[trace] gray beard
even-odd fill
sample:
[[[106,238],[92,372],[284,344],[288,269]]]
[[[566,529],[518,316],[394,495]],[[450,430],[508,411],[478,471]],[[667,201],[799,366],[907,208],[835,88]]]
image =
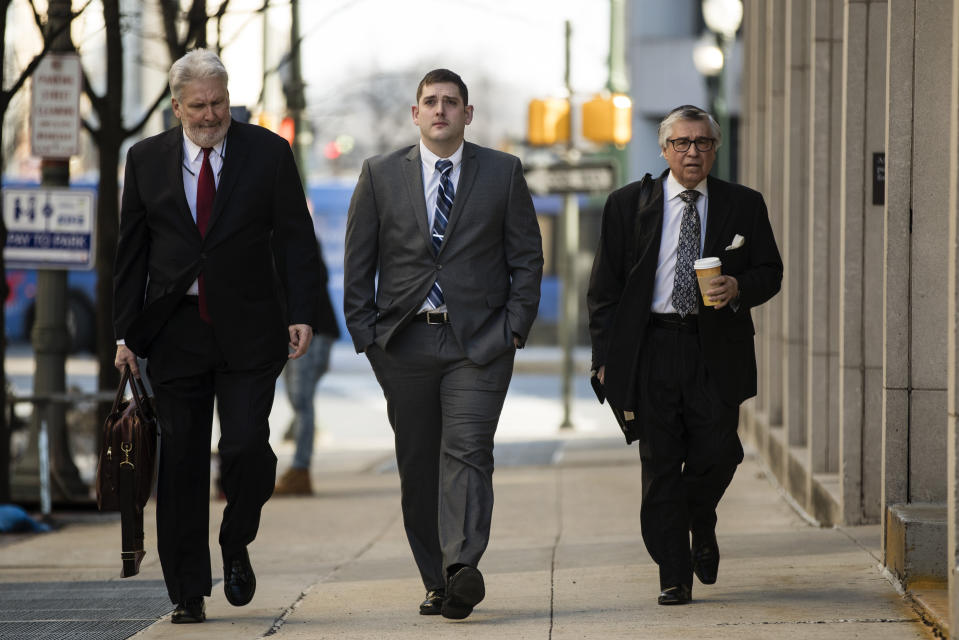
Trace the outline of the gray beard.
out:
[[[197,145],[202,148],[212,148],[222,141],[226,134],[230,124],[228,120],[215,127],[207,127],[201,126],[191,127],[184,125],[184,130],[188,138]]]

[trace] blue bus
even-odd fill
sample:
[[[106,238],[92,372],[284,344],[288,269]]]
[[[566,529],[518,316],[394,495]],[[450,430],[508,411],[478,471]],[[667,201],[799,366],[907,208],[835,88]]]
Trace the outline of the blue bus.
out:
[[[316,232],[321,241],[323,254],[329,273],[329,290],[341,329],[341,340],[349,341],[342,310],[343,294],[343,260],[346,220],[355,181],[315,183],[308,186],[308,191]],[[555,342],[555,329],[559,320],[559,306],[560,286],[554,258],[560,249],[558,242],[558,216],[562,206],[562,198],[558,196],[534,196],[534,204],[540,221],[546,260],[538,318],[534,328],[536,342]],[[96,271],[68,271],[67,325],[72,353],[95,351],[96,323]],[[6,272],[9,293],[5,302],[6,318],[6,337],[9,342],[29,342],[35,314],[37,270],[13,269]],[[584,230],[596,225],[590,221],[590,210],[587,199],[583,198]],[[589,246],[590,239],[584,236],[584,246]]]
[[[66,320],[71,353],[95,351],[96,331],[96,270],[87,271],[68,271],[67,280],[67,315]],[[29,342],[31,338],[30,334],[34,323],[37,288],[37,271],[32,269],[10,269],[5,273],[9,292],[5,304],[5,329],[8,342]]]
[[[339,183],[313,184],[308,187],[308,196],[311,203],[315,229],[321,242],[323,257],[329,272],[329,290],[340,326],[342,340],[349,340],[343,313],[343,265],[346,222],[349,205],[355,183]],[[559,305],[560,287],[554,257],[558,248],[555,230],[559,228],[555,222],[562,207],[562,198],[558,196],[534,196],[534,204],[540,221],[546,258],[539,310],[534,330],[545,331],[541,341],[554,342],[552,338],[559,320]]]

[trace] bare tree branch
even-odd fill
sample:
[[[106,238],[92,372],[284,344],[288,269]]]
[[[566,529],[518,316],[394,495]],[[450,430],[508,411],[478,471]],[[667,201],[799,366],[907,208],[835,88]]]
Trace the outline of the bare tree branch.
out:
[[[93,0],[87,0],[86,4],[85,4],[78,10],[74,12],[71,12],[70,17],[71,21],[77,17],[85,11],[89,7]]]
[[[4,111],[12,98],[34,72],[42,60],[49,52],[53,41],[66,30],[70,28],[70,21],[50,33],[45,35],[41,51],[33,57],[10,88],[0,91],[0,110]],[[44,27],[34,4],[34,0],[29,0],[38,26],[42,31]],[[78,12],[71,13],[71,21],[82,13],[90,4],[91,0],[86,3]]]
[[[100,135],[101,131],[98,129],[94,129],[92,123],[85,118],[81,118],[81,123],[83,127],[91,136],[94,140],[95,144],[99,145]]]
[[[93,108],[101,120],[106,109],[106,96],[98,95],[93,88],[85,68],[81,66],[81,70],[83,82],[83,92],[90,101]]]
[[[34,0],[30,0],[30,5],[33,12],[34,18],[36,25],[41,32],[41,34],[44,30],[45,24],[44,24],[40,13],[37,9]]]
[[[128,128],[124,128],[122,131],[122,135],[124,139],[136,134],[139,130],[143,128],[149,119],[169,95],[169,88],[167,85],[162,92],[157,97],[151,105],[145,112],[138,123]]]
[[[164,27],[165,40],[167,45],[168,51],[173,52],[179,43],[177,32],[177,16],[179,12],[179,2],[176,0],[160,0],[160,5]]]
[[[206,0],[194,0],[187,15],[188,30],[184,45],[194,39],[197,47],[207,47],[206,28],[208,17],[206,11]]]
[[[220,5],[220,6],[215,13],[213,17],[220,21],[226,13],[230,0],[223,0]]]
[[[70,24],[66,23],[65,25],[56,29],[50,33],[44,35],[43,42],[43,46],[40,50],[20,73],[20,75],[9,88],[0,92],[0,107],[4,111],[12,98],[37,68],[44,57],[50,52],[50,48],[53,42],[61,33],[70,28]],[[82,7],[85,8],[91,5],[89,1]],[[35,6],[33,10],[34,15],[38,15]],[[30,6],[33,7],[34,0],[30,0]],[[78,16],[82,10],[73,15],[74,17]],[[38,23],[38,27],[42,30],[43,26]]]

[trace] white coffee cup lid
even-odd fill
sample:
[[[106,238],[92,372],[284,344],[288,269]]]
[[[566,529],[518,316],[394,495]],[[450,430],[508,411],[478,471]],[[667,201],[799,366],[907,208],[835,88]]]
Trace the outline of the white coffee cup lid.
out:
[[[697,259],[694,263],[694,269],[698,270],[703,269],[708,269],[718,267],[722,265],[721,260],[717,257],[704,257],[706,258]]]

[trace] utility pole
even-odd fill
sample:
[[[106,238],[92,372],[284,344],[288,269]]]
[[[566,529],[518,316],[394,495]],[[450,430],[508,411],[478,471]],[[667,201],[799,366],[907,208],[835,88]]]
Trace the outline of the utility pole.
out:
[[[610,0],[610,42],[608,64],[609,75],[607,85],[609,92],[613,94],[629,94],[629,84],[628,71],[626,63],[626,0]],[[614,145],[610,145],[610,155],[614,158],[617,169],[617,185],[625,184],[629,175],[628,170],[628,154],[625,146],[619,148]]]
[[[261,97],[262,101],[260,106],[264,112],[268,112],[268,106],[267,102],[268,96],[267,87],[270,73],[269,70],[269,24],[268,15],[270,7],[270,0],[265,0],[260,10],[262,18],[261,20],[262,30],[262,70]]]
[[[88,497],[89,490],[79,477],[79,473],[72,459],[63,403],[40,400],[35,406],[29,441],[29,453],[17,469],[13,480],[14,498],[18,501],[32,501],[39,496],[39,479],[46,466],[45,455],[38,452],[49,442],[49,471],[52,478],[51,492],[56,498],[68,501]],[[36,316],[31,336],[35,357],[34,396],[41,398],[65,393],[65,363],[69,345],[69,338],[66,325],[67,271],[60,269],[39,269],[37,276]],[[54,36],[50,53],[68,53],[74,51],[69,26],[71,19],[71,0],[51,0],[48,6],[47,36]],[[42,187],[69,187],[69,158],[45,158],[41,159]]]
[[[303,112],[306,106],[305,101],[300,52],[301,41],[299,27],[299,0],[291,0],[290,71],[290,89],[287,95],[287,108],[294,125],[293,151],[296,163],[304,189],[306,189],[307,177],[306,149],[309,136],[303,126]]]
[[[570,429],[574,427],[571,417],[573,392],[573,381],[575,377],[573,356],[578,330],[579,305],[577,267],[579,248],[579,202],[577,193],[567,193],[564,197],[564,205],[561,217],[562,236],[564,249],[562,253],[562,291],[559,333],[562,355],[562,388],[563,419],[560,429]],[[567,162],[573,163],[577,156],[573,133],[573,92],[571,82],[571,44],[572,30],[571,23],[568,19],[565,23],[565,86],[570,106],[569,119],[569,131],[566,158]]]

